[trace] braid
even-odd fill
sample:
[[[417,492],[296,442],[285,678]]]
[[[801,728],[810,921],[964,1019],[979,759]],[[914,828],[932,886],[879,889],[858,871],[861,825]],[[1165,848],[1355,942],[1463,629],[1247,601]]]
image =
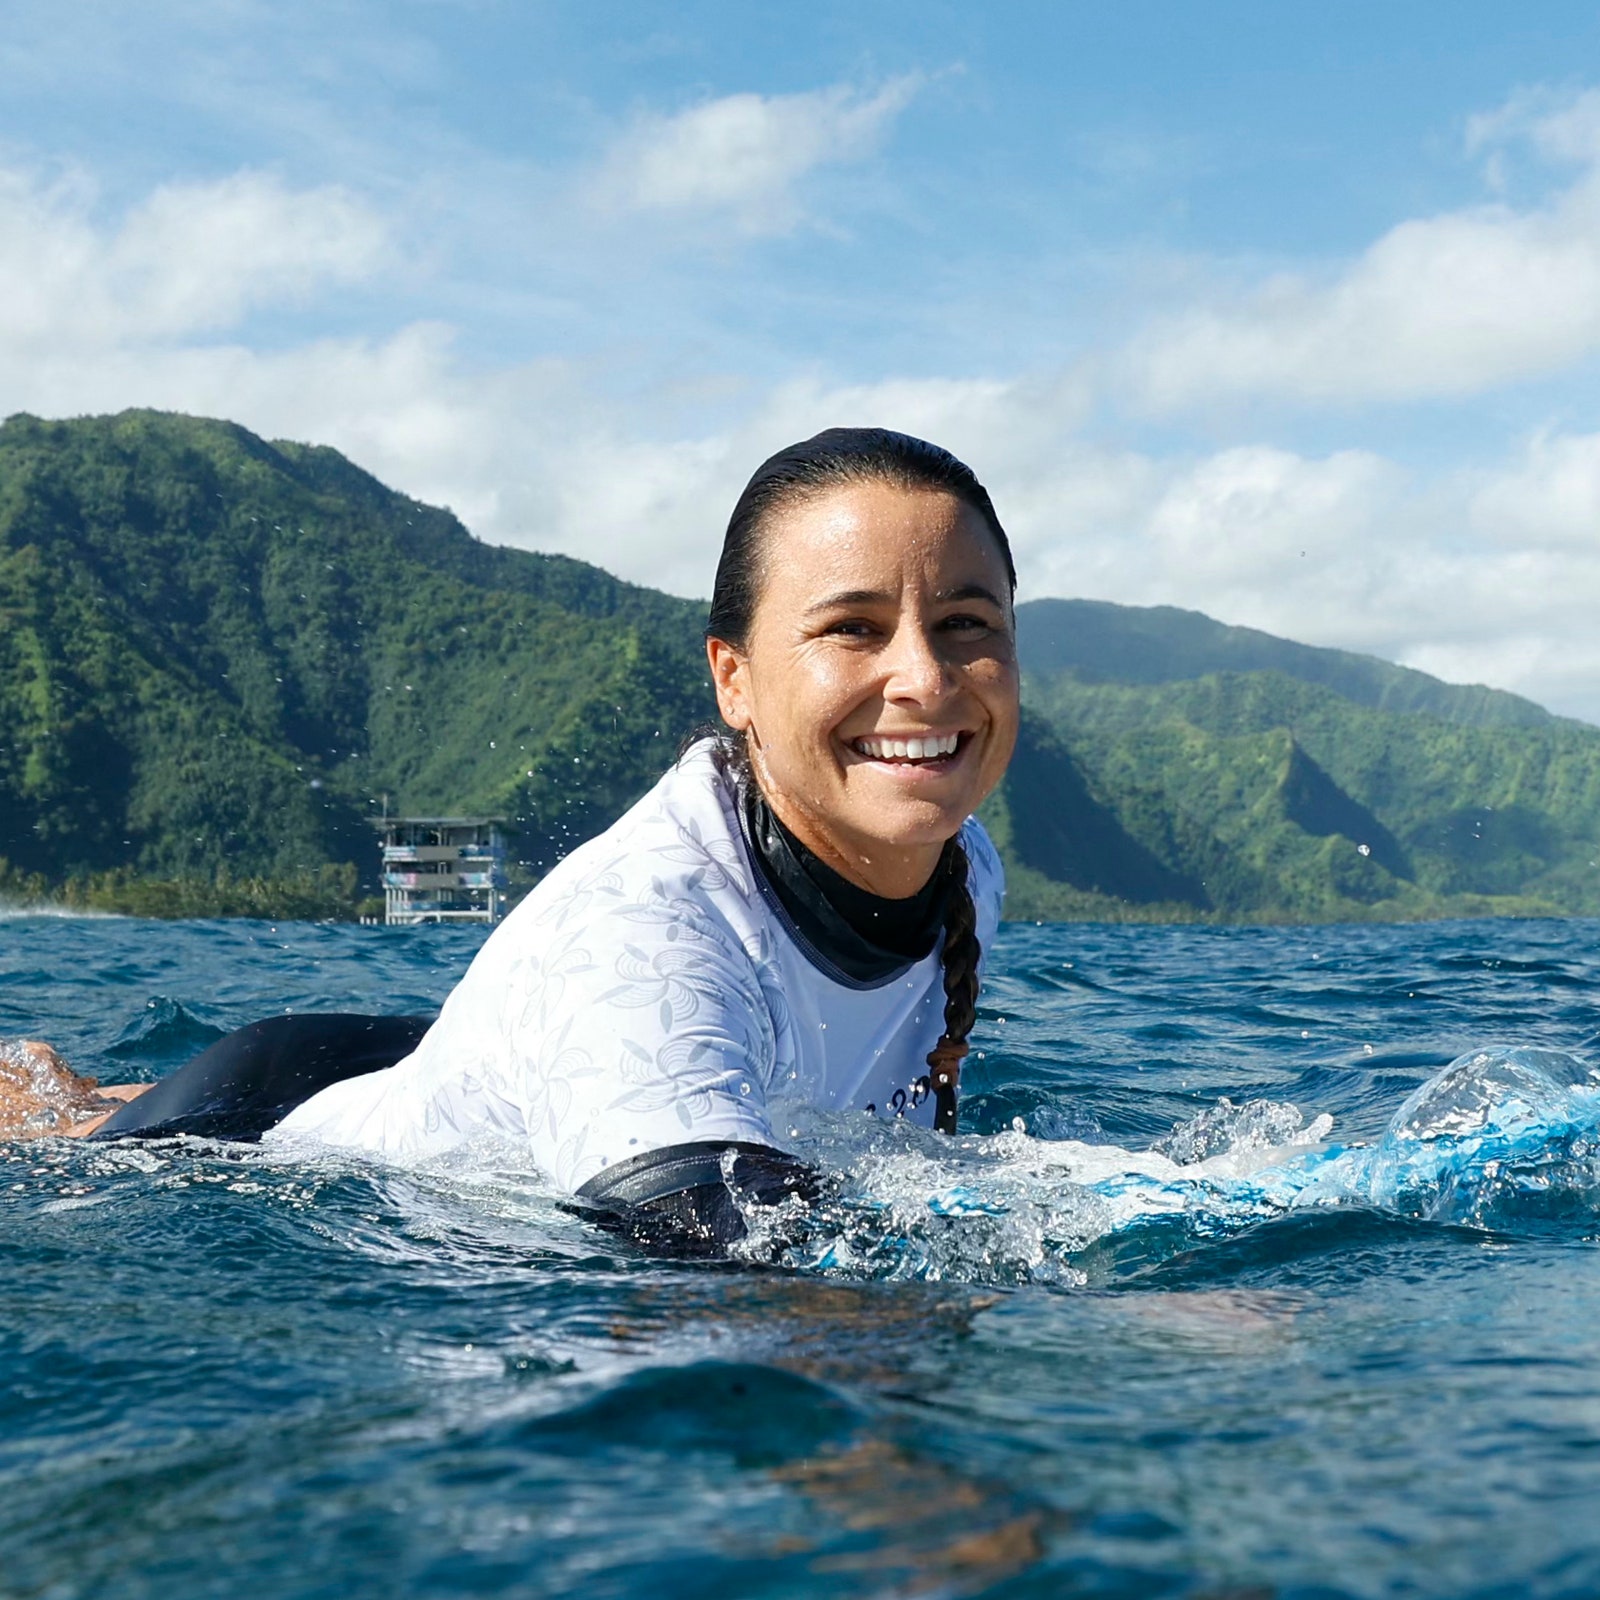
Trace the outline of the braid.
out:
[[[952,1136],[957,1130],[957,1098],[961,1062],[968,1052],[968,1037],[976,1019],[976,1003],[979,990],[978,965],[982,949],[976,933],[976,910],[967,885],[969,860],[958,838],[952,840],[947,859],[950,886],[946,904],[943,952],[943,979],[946,996],[943,1035],[927,1059],[935,1102],[935,1128]]]

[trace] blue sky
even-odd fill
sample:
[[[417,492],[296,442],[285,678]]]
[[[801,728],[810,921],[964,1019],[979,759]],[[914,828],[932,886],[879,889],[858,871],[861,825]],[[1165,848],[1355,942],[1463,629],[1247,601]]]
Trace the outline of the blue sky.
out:
[[[454,507],[483,538],[576,554],[683,594],[705,593],[725,512],[745,475],[768,450],[831,422],[883,421],[950,443],[987,478],[1017,544],[1025,592],[1179,604],[1304,640],[1372,651],[1460,681],[1489,681],[1600,722],[1600,14],[1592,6],[1227,4],[549,4],[492,0],[150,0],[142,5],[8,0],[0,45],[0,410],[64,416],[144,404],[231,417],[269,435],[331,442],[398,488]]]

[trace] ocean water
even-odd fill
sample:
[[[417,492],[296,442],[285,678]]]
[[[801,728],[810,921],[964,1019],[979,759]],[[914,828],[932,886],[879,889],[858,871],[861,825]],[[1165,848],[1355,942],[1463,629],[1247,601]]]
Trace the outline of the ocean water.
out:
[[[786,1138],[841,1176],[824,1206],[759,1226],[743,1262],[707,1267],[654,1262],[565,1212],[514,1147],[485,1147],[422,1170],[394,1170],[299,1148],[52,1141],[0,1148],[0,1597],[431,1595],[1583,1596],[1600,1588],[1600,923],[1536,921],[1322,929],[1007,927],[994,952],[957,1141],[857,1118],[795,1117]],[[282,1009],[414,1012],[436,1007],[477,947],[470,931],[0,916],[0,1036],[46,1037],[80,1068],[117,1082],[158,1078],[228,1028]]]

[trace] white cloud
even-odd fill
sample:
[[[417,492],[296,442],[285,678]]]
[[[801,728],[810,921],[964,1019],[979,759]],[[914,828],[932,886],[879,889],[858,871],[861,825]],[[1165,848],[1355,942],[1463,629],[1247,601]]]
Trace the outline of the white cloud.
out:
[[[66,348],[102,348],[227,328],[256,307],[296,303],[323,286],[363,280],[379,269],[387,230],[370,208],[335,186],[294,191],[272,174],[245,171],[215,182],[162,185],[111,227],[96,223],[93,190],[82,178],[45,185],[16,170],[0,169],[0,354],[23,360]]]
[[[1126,602],[1176,604],[1304,642],[1361,650],[1459,682],[1486,683],[1522,693],[1557,710],[1600,723],[1600,634],[1591,621],[1600,608],[1600,547],[1592,508],[1600,504],[1600,436],[1540,437],[1491,471],[1456,468],[1422,476],[1370,452],[1342,451],[1316,458],[1267,447],[1234,448],[1188,461],[1147,459],[1136,473],[1123,461],[1079,457],[1080,470],[1122,487],[1120,506],[1097,522],[1064,529],[1056,540],[1030,529],[1037,551],[1023,566],[1046,593],[1085,594]]]
[[[1529,143],[1541,157],[1580,163],[1579,176],[1542,204],[1519,210],[1498,202],[1402,222],[1327,281],[1282,274],[1233,304],[1199,307],[1147,330],[1123,355],[1122,377],[1139,403],[1161,412],[1227,400],[1274,397],[1303,402],[1355,403],[1466,395],[1567,368],[1600,348],[1600,96],[1592,93],[1563,101],[1522,95],[1468,127],[1471,150],[1497,152],[1512,140]]]
[[[920,83],[910,76],[896,79],[871,94],[844,85],[793,95],[736,94],[709,101],[670,116],[642,116],[618,141],[596,182],[600,203],[622,210],[728,214],[747,233],[783,232],[795,226],[803,213],[795,187],[805,175],[822,166],[860,160],[875,150],[889,123],[911,100]]]
[[[188,333],[233,325],[242,314],[260,305],[294,303],[327,286],[364,281],[380,266],[388,240],[386,227],[368,207],[336,186],[294,191],[270,173],[243,172],[213,183],[164,185],[127,218],[109,256],[110,276],[146,334]]]
[[[1092,371],[834,384],[818,374],[736,392],[717,421],[663,430],[673,402],[649,390],[618,400],[581,361],[542,360],[484,370],[459,354],[451,326],[419,319],[378,339],[335,338],[252,349],[236,331],[251,309],[368,287],[382,270],[386,225],[370,207],[336,189],[300,189],[255,172],[207,185],[168,186],[108,224],[82,182],[48,186],[0,171],[0,409],[60,415],[144,405],[229,417],[266,435],[329,443],[400,490],[453,507],[480,537],[590,559],[626,577],[688,595],[707,593],[726,514],[749,471],[770,451],[829,424],[878,422],[938,439],[969,459],[989,483],[1015,542],[1025,597],[1058,594],[1180,605],[1310,642],[1364,649],[1460,680],[1493,682],[1594,720],[1600,719],[1600,435],[1541,432],[1492,465],[1414,472],[1372,451],[1336,450],[1313,457],[1254,439],[1207,452],[1092,441],[1103,399]]]
[[[1600,435],[1538,434],[1528,443],[1520,461],[1485,480],[1468,503],[1471,527],[1488,541],[1523,548],[1600,547]]]
[[[1494,110],[1469,116],[1465,129],[1465,145],[1469,154],[1491,154],[1518,143],[1527,143],[1545,158],[1590,165],[1600,159],[1600,90],[1564,93],[1542,85],[1520,89]]]

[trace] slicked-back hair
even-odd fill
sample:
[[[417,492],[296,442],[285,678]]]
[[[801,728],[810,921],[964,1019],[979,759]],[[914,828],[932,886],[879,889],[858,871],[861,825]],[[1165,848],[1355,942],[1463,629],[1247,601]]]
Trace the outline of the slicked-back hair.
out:
[[[907,490],[949,493],[977,513],[996,541],[1013,595],[1017,579],[1009,542],[988,493],[971,469],[948,450],[912,436],[882,428],[833,428],[777,452],[757,469],[736,502],[728,525],[714,583],[705,636],[746,651],[765,575],[768,535],[776,515],[831,490],[855,484],[878,483]],[[945,999],[943,1036],[928,1057],[936,1127],[950,1135],[956,1133],[959,1073],[975,1018],[981,946],[976,934],[976,912],[968,887],[968,861],[958,838],[951,840],[937,870],[948,875],[941,955]],[[754,782],[745,739],[724,738],[724,765],[741,782]]]
[[[1012,592],[1017,580],[1009,542],[988,493],[971,468],[946,449],[912,436],[882,428],[833,428],[781,450],[757,468],[735,504],[727,528],[714,584],[705,636],[725,641],[741,651],[747,646],[762,583],[766,537],[773,515],[835,488],[874,481],[902,489],[949,493],[976,512],[994,537],[1003,559]]]

